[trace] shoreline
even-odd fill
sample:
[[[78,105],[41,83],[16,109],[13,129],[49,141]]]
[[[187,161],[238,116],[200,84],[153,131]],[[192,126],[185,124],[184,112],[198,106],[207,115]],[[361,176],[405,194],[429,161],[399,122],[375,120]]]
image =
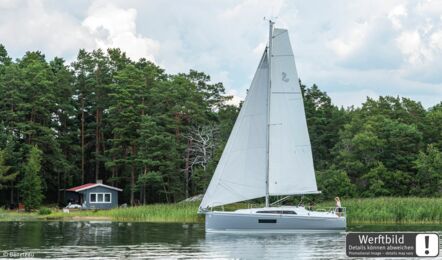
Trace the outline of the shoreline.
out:
[[[51,209],[51,213],[46,215],[40,215],[36,212],[29,213],[6,210],[0,210],[0,222],[19,221],[94,221],[135,222],[170,223],[204,223],[204,216],[196,214],[200,202],[191,202],[168,204],[154,204],[134,207],[122,208],[118,208],[107,210],[76,210],[69,213],[64,213],[58,209]],[[368,198],[344,199],[343,206],[347,208],[347,222],[348,226],[362,225],[442,225],[442,198],[422,198],[410,197],[406,198],[390,197],[384,197],[380,198]],[[226,210],[230,211],[240,208],[246,208],[249,206],[245,202],[226,206]],[[327,208],[334,204],[330,201],[326,201],[316,204],[314,209]]]
[[[110,217],[102,216],[65,216],[61,217],[33,216],[27,216],[26,218],[8,219],[4,219],[0,217],[0,224],[3,222],[36,222],[34,221],[50,222],[54,221],[69,222],[97,221],[122,222],[149,223],[165,223],[163,224],[171,223],[178,224],[176,223],[189,224],[204,224],[204,220],[191,221],[185,220],[159,220],[125,219],[118,219]],[[379,222],[357,221],[352,222],[347,225],[353,227],[360,225],[365,226],[385,225],[390,226],[390,225],[405,226],[423,225],[424,226],[440,226],[442,231],[442,222],[430,222],[426,221],[416,222],[407,221],[401,222]]]
[[[82,222],[99,221],[121,223],[143,223],[166,224],[204,224],[204,221],[185,221],[177,220],[173,221],[155,220],[136,220],[130,219],[124,220],[118,219],[114,219],[110,217],[77,216],[70,217],[29,217],[25,219],[9,219],[5,220],[0,218],[0,223],[17,222]],[[417,226],[426,227],[431,227],[435,226],[439,228],[438,230],[442,231],[442,222],[403,222],[399,223],[395,222],[353,222],[348,224],[347,225],[347,230],[360,227],[388,226],[392,226],[400,228],[403,227]]]

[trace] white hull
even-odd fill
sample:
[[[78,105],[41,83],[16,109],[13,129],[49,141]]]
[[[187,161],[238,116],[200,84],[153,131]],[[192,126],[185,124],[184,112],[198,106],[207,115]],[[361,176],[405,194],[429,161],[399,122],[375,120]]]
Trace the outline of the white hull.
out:
[[[246,209],[238,210],[233,212],[215,211],[206,213],[205,226],[207,232],[216,232],[267,233],[290,233],[313,232],[336,232],[345,231],[346,227],[346,216],[339,216],[333,212],[323,212],[309,211],[302,207],[276,207],[274,208],[268,208]]]

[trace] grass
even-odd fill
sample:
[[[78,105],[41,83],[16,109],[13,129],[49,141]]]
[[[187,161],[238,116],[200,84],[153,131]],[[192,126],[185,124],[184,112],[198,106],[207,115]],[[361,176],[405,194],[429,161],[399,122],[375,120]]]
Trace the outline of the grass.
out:
[[[15,211],[5,210],[0,208],[0,221],[30,221],[38,219],[38,214],[33,212],[31,213],[19,212]]]
[[[343,206],[347,208],[347,221],[349,225],[366,224],[442,224],[442,198],[417,198],[413,197],[399,198],[382,197],[382,198],[347,199],[342,200]],[[0,221],[18,221],[41,220],[92,220],[97,219],[120,221],[170,222],[179,222],[196,223],[204,221],[204,217],[197,214],[199,202],[190,202],[188,203],[164,204],[157,204],[134,207],[103,210],[72,211],[68,213],[53,209],[49,215],[38,215],[38,213],[18,213],[15,211],[0,210]],[[247,204],[243,203],[226,206],[226,210],[233,210],[239,208],[248,208]],[[316,208],[326,208],[334,206],[334,201],[326,201],[316,205]]]
[[[426,198],[408,197],[404,198],[390,197],[383,197],[379,198],[348,199],[342,201],[343,207],[347,207],[347,220],[348,224],[376,224],[380,223],[385,224],[442,224],[442,198]],[[319,207],[325,205],[329,206],[334,204],[331,202],[318,204]]]
[[[60,211],[55,212],[46,217],[49,219],[66,218],[79,218],[83,217],[86,219],[100,219],[100,218],[118,221],[134,221],[157,222],[181,222],[194,223],[203,221],[203,216],[197,214],[197,210],[199,203],[191,202],[193,203],[158,204],[155,204],[142,206],[123,208],[119,208],[107,210],[99,210],[73,211],[69,213],[64,213]]]

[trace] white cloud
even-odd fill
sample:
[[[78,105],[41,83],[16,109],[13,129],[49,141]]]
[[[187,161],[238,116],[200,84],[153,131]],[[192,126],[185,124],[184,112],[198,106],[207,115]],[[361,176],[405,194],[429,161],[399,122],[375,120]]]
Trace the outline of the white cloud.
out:
[[[107,49],[108,48],[120,48],[127,53],[128,56],[136,60],[143,57],[155,62],[155,56],[158,52],[160,48],[160,44],[156,41],[138,34],[136,28],[137,11],[132,8],[127,9],[119,8],[109,3],[104,4],[94,4],[89,10],[88,15],[81,24],[90,32],[93,37],[97,48]]]
[[[232,96],[232,99],[227,102],[228,105],[232,105],[239,106],[242,100],[243,101],[245,97],[240,95],[237,90],[233,89],[231,89],[227,91],[227,95]]]
[[[440,30],[433,33],[430,38],[430,47],[434,49],[439,49],[437,50],[442,51],[442,30]]]
[[[346,35],[334,39],[329,43],[329,47],[340,57],[345,57],[351,54],[359,48],[364,42],[367,36],[369,29],[368,22],[361,22],[363,23],[358,23],[354,25],[350,32]]]
[[[442,74],[439,72],[442,71],[442,30],[440,29],[442,26],[442,19],[437,19],[434,17],[427,17],[418,23],[416,23],[412,26],[408,26],[413,30],[401,30],[400,34],[397,36],[396,41],[398,48],[403,54],[404,62],[399,73],[404,78],[414,82],[429,83],[440,89],[442,88]]]
[[[405,56],[408,62],[412,64],[416,64],[421,62],[425,59],[427,55],[424,55],[428,52],[423,48],[420,35],[417,31],[406,31],[401,33],[397,39],[397,44],[399,48]]]
[[[19,3],[19,1],[15,0],[0,0],[0,9],[6,10],[4,9],[10,9],[16,7]]]
[[[399,5],[389,12],[388,17],[390,20],[394,28],[397,29],[397,30],[402,28],[402,19],[406,17],[407,15],[407,11],[404,5]]]
[[[100,48],[118,47],[127,53],[129,57],[136,59],[144,57],[154,61],[159,49],[159,45],[156,41],[138,34],[135,21],[138,13],[132,8],[119,8],[111,4],[97,2],[90,7],[83,21],[79,20],[68,11],[52,8],[49,1],[39,0],[17,1],[9,1],[1,0],[0,8],[5,14],[0,17],[0,40],[14,56],[21,56],[27,50],[39,50],[51,57],[59,55],[71,61],[81,47],[89,50]]]
[[[368,95],[401,95],[415,97],[423,101],[441,99],[442,79],[442,1],[419,0],[363,1],[352,1],[338,0],[329,2],[276,0],[269,1],[251,0],[231,0],[208,2],[202,0],[174,1],[172,7],[170,1],[103,0],[66,2],[53,0],[0,0],[0,42],[5,44],[12,57],[21,57],[25,51],[39,49],[49,57],[57,55],[72,61],[80,48],[91,49],[98,48],[119,47],[132,58],[147,57],[166,69],[167,73],[185,72],[191,69],[203,71],[212,76],[213,81],[223,81],[229,94],[234,94],[238,100],[244,97],[267,41],[268,27],[262,17],[277,16],[276,26],[289,29],[300,77],[306,85],[318,84],[320,88],[334,95],[335,103],[348,106],[349,100],[358,104]]]
[[[2,12],[0,19],[0,42],[6,45],[6,48],[14,54],[20,54],[16,56],[21,56],[25,51],[36,50],[40,50],[51,56],[63,56],[67,54],[72,55],[81,47],[93,47],[93,43],[90,39],[86,30],[78,26],[78,22],[68,13],[58,10],[48,9],[43,1],[14,1],[13,3],[3,0],[1,6],[8,5],[8,9]]]
[[[373,98],[379,97],[379,94],[371,90],[367,89],[363,89],[363,90],[354,91],[332,92],[328,93],[332,100],[333,104],[340,106],[343,106],[344,108],[354,106],[359,106],[366,101],[368,97]]]
[[[418,1],[416,5],[416,12],[420,13],[418,14],[423,14],[427,16],[431,16],[435,15],[436,16],[440,16],[442,13],[442,1],[436,0],[420,0],[422,1]]]

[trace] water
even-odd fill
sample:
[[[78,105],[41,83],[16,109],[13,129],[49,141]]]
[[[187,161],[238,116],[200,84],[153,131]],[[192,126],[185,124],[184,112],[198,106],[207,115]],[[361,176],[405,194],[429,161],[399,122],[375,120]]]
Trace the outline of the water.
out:
[[[82,222],[6,222],[0,223],[0,257],[15,256],[42,258],[122,259],[143,258],[186,258],[190,259],[201,258],[209,258],[276,259],[340,259],[345,258],[345,233],[313,234],[205,234],[203,224],[171,224],[89,221]],[[371,226],[353,226],[349,230],[378,231],[394,231],[398,230],[411,231],[427,231],[442,230],[442,226]]]

